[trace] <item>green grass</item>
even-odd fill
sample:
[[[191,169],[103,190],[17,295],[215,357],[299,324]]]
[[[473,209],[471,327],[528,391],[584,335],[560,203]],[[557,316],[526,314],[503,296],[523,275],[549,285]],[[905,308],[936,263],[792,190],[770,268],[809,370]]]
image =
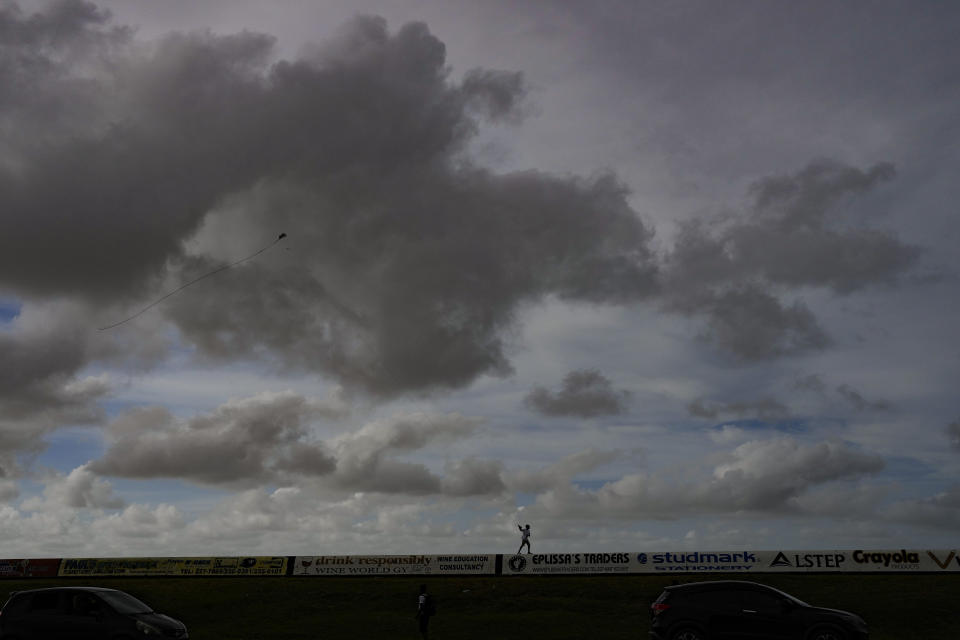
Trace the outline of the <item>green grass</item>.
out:
[[[742,576],[654,576],[607,577],[395,578],[200,578],[46,579],[0,581],[0,595],[15,590],[58,585],[95,585],[121,589],[144,599],[158,610],[185,621],[194,640],[418,639],[414,618],[418,585],[423,581],[438,599],[439,612],[431,623],[432,640],[522,640],[646,639],[649,622],[648,605],[666,584],[720,578],[746,579]],[[771,574],[747,578],[774,586],[812,604],[857,612],[869,622],[872,640],[928,640],[960,637],[960,574],[886,575],[805,575]]]

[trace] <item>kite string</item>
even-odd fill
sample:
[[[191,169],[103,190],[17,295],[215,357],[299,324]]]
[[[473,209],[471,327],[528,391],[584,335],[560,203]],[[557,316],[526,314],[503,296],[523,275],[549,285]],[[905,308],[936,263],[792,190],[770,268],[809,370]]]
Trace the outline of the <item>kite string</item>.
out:
[[[171,296],[199,281],[247,261],[271,248],[282,240],[287,235],[283,232],[275,241],[252,254],[246,257],[202,275],[184,284],[151,303],[133,315],[118,322],[99,328],[98,331],[104,331],[119,326],[136,318]]]

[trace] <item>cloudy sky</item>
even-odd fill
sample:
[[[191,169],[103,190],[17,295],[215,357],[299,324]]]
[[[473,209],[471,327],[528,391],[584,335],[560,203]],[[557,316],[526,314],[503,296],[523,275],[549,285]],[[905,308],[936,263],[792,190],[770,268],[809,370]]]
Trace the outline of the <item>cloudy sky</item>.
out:
[[[948,2],[823,2],[304,0],[0,1],[0,531],[6,556],[512,552],[520,544],[515,522],[532,524],[534,551],[764,548],[953,547],[960,520],[959,284],[960,8]]]

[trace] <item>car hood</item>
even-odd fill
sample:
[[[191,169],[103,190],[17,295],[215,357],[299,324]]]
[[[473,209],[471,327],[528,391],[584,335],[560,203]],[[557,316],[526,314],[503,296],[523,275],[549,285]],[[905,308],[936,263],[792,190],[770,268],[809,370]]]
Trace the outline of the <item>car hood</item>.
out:
[[[862,622],[862,618],[851,612],[843,610],[820,607],[810,607],[810,610],[820,613],[830,614],[828,615],[838,616]]]
[[[155,612],[138,614],[134,618],[163,630],[185,630],[186,628],[183,623],[169,616]]]

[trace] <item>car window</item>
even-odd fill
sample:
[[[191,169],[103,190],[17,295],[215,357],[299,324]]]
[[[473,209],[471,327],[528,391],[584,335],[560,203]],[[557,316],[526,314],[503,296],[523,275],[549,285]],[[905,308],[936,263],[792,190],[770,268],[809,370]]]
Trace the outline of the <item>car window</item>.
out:
[[[777,595],[781,596],[783,600],[788,602],[792,602],[793,604],[805,607],[809,607],[810,605],[796,597],[790,594],[777,590],[775,590]]]
[[[21,595],[17,595],[11,597],[3,607],[3,612],[8,615],[25,611],[29,602],[29,597]]]
[[[785,600],[777,595],[758,591],[745,591],[743,594],[743,608],[763,614],[772,615],[781,615],[784,611],[784,604]]]
[[[698,593],[695,599],[697,606],[711,611],[729,613],[739,611],[741,607],[741,600],[739,591],[725,590],[715,590]]]
[[[68,612],[73,615],[85,616],[94,615],[101,610],[101,601],[91,594],[84,592],[74,593],[68,600]]]
[[[132,596],[126,593],[118,591],[109,592],[100,592],[98,595],[117,612],[123,614],[128,614],[149,613],[153,611],[149,606]]]
[[[49,592],[40,592],[33,594],[30,606],[30,611],[42,611],[51,612],[59,609],[59,592],[55,591]]]

